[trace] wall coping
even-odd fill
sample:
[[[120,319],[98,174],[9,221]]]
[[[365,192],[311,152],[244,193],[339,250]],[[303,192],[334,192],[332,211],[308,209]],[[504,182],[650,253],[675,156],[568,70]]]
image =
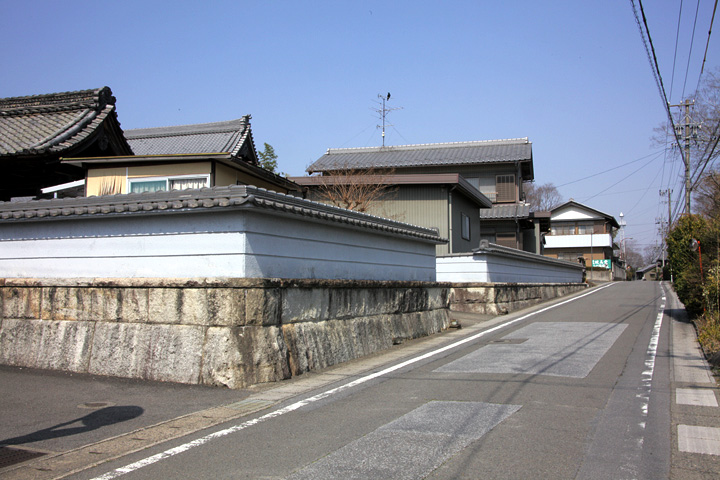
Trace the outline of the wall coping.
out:
[[[573,285],[579,285],[583,283],[564,282],[548,283],[514,282],[441,282],[356,280],[334,279],[290,279],[268,278],[159,278],[150,277],[146,278],[0,278],[0,287],[89,287],[120,288],[275,288],[482,288],[527,287]]]
[[[257,209],[273,214],[309,217],[316,221],[345,224],[351,227],[378,231],[387,235],[410,237],[428,243],[439,244],[446,243],[447,239],[440,237],[434,230],[304,199],[248,185],[204,188],[203,189],[137,193],[18,202],[0,202],[0,223],[57,220],[144,215],[158,215],[174,213],[192,213],[213,210],[237,210]]]
[[[502,257],[520,259],[532,261],[539,263],[561,266],[565,268],[573,268],[581,270],[586,267],[579,263],[547,257],[537,254],[495,244],[483,240],[478,248],[474,249],[471,253],[462,253],[438,256],[438,259],[462,257],[491,256],[498,256]]]
[[[454,284],[447,282],[397,281],[354,280],[340,279],[302,279],[219,277],[195,278],[170,278],[160,277],[96,278],[85,277],[81,278],[0,278],[0,287],[92,287],[115,288],[265,288],[450,288]]]

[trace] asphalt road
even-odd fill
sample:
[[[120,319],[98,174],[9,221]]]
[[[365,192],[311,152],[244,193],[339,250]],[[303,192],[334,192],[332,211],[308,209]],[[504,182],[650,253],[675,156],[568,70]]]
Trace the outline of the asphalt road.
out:
[[[720,470],[719,456],[679,452],[677,416],[700,411],[684,411],[673,401],[676,385],[671,328],[674,310],[661,285],[655,281],[610,284],[514,314],[481,321],[471,315],[460,319],[465,328],[402,346],[390,352],[281,385],[240,394],[240,401],[215,410],[217,422],[206,428],[184,425],[171,441],[163,437],[140,448],[131,448],[121,441],[94,444],[86,453],[108,458],[67,471],[62,478],[145,479],[169,478],[216,479],[487,479],[553,478],[613,479],[714,478]],[[57,460],[56,467],[36,468],[34,477],[17,469],[15,478],[57,478],[63,467]],[[139,441],[166,435],[150,429],[133,432],[133,438]],[[689,386],[699,380],[688,378],[681,386]],[[716,412],[703,420],[717,422]]]

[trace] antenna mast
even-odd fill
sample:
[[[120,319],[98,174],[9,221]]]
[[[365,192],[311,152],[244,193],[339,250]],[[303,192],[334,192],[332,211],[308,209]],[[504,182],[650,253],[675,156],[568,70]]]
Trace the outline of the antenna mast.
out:
[[[382,121],[382,125],[377,125],[376,128],[382,128],[382,146],[385,147],[385,126],[393,126],[392,124],[386,125],[386,115],[390,112],[396,110],[402,109],[402,107],[388,108],[386,106],[386,101],[390,101],[391,95],[388,91],[387,95],[378,94],[378,98],[382,100],[375,103],[381,104],[383,108],[377,109],[372,109],[379,114]]]

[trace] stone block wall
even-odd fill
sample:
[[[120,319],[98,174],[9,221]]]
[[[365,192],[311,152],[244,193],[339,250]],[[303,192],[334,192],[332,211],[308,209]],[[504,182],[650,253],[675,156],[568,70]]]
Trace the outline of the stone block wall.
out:
[[[525,284],[519,283],[462,283],[452,285],[449,296],[449,308],[454,311],[494,315],[504,314],[532,306],[557,297],[561,297],[587,288],[587,284],[579,283],[567,283],[545,284],[529,283]]]
[[[449,288],[440,284],[417,282],[389,282],[318,280],[239,279],[153,279],[0,279],[0,364],[153,380],[243,388],[252,384],[281,380],[314,369],[328,366],[386,349],[399,339],[409,339],[437,333],[448,327]]]

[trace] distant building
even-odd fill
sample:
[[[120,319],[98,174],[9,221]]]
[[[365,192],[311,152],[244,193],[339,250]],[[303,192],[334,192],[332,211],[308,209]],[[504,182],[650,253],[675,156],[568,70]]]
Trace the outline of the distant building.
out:
[[[614,217],[577,202],[571,200],[552,209],[550,220],[550,231],[545,237],[544,255],[553,258],[583,263],[588,267],[593,267],[593,271],[588,273],[588,279],[605,280],[621,280],[625,278],[625,274],[614,253],[620,248],[613,241],[620,226]]]
[[[438,246],[438,254],[468,252],[477,247],[482,240],[532,252],[540,252],[541,233],[548,225],[547,220],[535,216],[524,201],[523,182],[534,180],[532,145],[526,138],[518,139],[340,149],[330,149],[307,169],[311,177],[292,177],[293,181],[309,188],[309,198],[320,199],[313,192],[320,184],[338,181],[349,172],[369,172],[387,183],[397,186],[397,196],[382,199],[372,208],[371,213],[435,229],[444,237],[450,240],[448,246]],[[464,211],[450,207],[459,199],[467,203]],[[444,175],[453,175],[456,183],[439,181]]]

